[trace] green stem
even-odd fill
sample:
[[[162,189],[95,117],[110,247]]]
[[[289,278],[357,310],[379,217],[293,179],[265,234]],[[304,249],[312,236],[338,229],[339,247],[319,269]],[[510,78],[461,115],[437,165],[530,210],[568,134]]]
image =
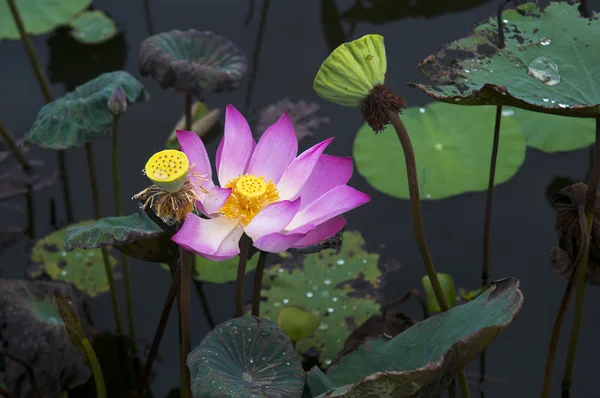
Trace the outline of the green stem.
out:
[[[15,140],[1,122],[0,125],[0,134],[6,143],[9,149],[13,154],[25,172],[31,172],[31,167],[29,163],[21,150],[18,146]]]
[[[113,188],[116,212],[116,216],[123,216],[121,197],[119,165],[119,116],[115,115],[113,118],[112,155]],[[124,278],[125,293],[128,325],[129,333],[132,344],[132,351],[134,355],[138,354],[133,302],[131,288],[131,284],[130,269],[127,255],[122,254],[122,263]]]
[[[192,127],[192,97],[190,93],[186,93],[185,96],[185,130],[187,131],[191,131]]]
[[[463,398],[470,397],[470,392],[468,382],[465,371],[464,369],[460,369],[457,376],[458,378],[461,395]]]
[[[570,336],[565,366],[562,383],[563,390],[567,390],[571,388],[574,364],[580,331],[583,319],[587,273],[593,221],[596,199],[600,177],[600,118],[596,118],[596,123],[595,160],[594,164],[588,185],[585,207],[588,234],[586,243],[583,254],[577,269],[575,284],[576,291],[575,296],[575,305],[573,323]]]
[[[259,257],[255,274],[253,289],[252,306],[252,316],[260,316],[260,310],[261,294],[262,282],[267,255],[269,253],[262,251],[260,251]]]
[[[181,370],[183,383],[180,390],[182,398],[191,398],[191,384],[189,370],[186,364],[186,360],[191,350],[191,296],[191,268],[190,253],[180,246],[180,262],[181,282],[180,286],[181,296],[180,314],[181,334],[180,356],[183,366]]]
[[[94,208],[94,218],[98,221],[101,217],[101,208],[99,196],[99,191],[92,144],[89,142],[85,144],[85,148],[87,157],[88,168],[91,186],[92,196]],[[106,275],[110,290],[117,334],[122,334],[121,318],[114,280],[107,246],[101,249]]]
[[[52,97],[50,87],[48,81],[43,73],[41,65],[27,34],[19,12],[16,6],[15,0],[7,0],[9,8],[27,54],[46,103],[52,102]],[[63,189],[63,193],[65,200],[66,212],[68,223],[73,223],[73,215],[71,202],[69,192],[68,179],[64,150],[58,150],[57,154],[59,170],[61,177]]]
[[[81,339],[81,343],[85,353],[87,361],[91,369],[93,374],[96,387],[96,398],[106,398],[106,394],[105,385],[103,374],[100,364],[93,348],[90,342],[87,338]]]
[[[250,245],[250,241],[249,237],[245,234],[243,234],[240,241],[240,250],[238,266],[237,271],[236,288],[235,297],[235,317],[239,317],[243,316],[244,312],[244,282],[246,270],[246,266],[249,253]]]

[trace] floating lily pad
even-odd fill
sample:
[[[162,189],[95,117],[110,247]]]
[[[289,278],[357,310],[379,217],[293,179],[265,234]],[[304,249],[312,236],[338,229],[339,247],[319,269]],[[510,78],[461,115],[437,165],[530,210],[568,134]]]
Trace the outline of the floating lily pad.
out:
[[[499,49],[497,24],[495,16],[476,26],[471,35],[446,45],[439,53],[427,57],[420,66],[421,70],[435,85],[412,84],[440,101],[469,105],[506,105],[541,112],[581,117],[595,117],[599,116],[600,92],[600,60],[595,39],[600,35],[600,22],[597,17],[590,19],[581,17],[577,3],[553,2],[542,11],[535,3],[527,3],[519,6],[517,10],[509,9],[502,14],[506,44],[505,48]]]
[[[72,18],[90,5],[91,0],[15,0],[16,5],[24,24],[26,32],[33,35],[40,35],[51,31],[60,25],[67,24]],[[7,0],[0,2],[0,39],[20,39],[20,35],[9,8]]]
[[[305,375],[299,355],[295,352],[293,344],[276,324],[266,319],[254,317],[241,317],[225,322],[207,334],[200,344],[189,354],[187,361],[192,381],[192,393],[194,398],[219,396],[252,397],[301,397],[304,386]]]
[[[458,371],[464,367],[507,327],[521,307],[523,299],[518,280],[511,278],[494,283],[490,289],[474,300],[416,324],[392,339],[383,338],[370,340],[329,369],[326,377],[336,388],[319,397],[359,397],[374,396],[406,398],[420,396],[441,396]],[[322,391],[324,384],[322,376],[314,375],[307,380],[313,383],[315,390]]]
[[[547,153],[552,153],[562,151],[571,151],[587,147],[595,142],[595,120],[591,119],[570,117],[534,112],[516,108],[505,108],[502,113],[504,117],[502,123],[509,117],[515,118],[525,138],[526,145]]]
[[[321,317],[298,307],[286,307],[280,311],[277,321],[278,325],[289,338],[294,342],[308,338],[312,335],[319,325],[322,319]]]
[[[97,10],[83,12],[73,19],[69,23],[72,28],[71,35],[77,40],[82,43],[89,44],[98,44],[111,39],[119,32],[114,21],[107,16],[104,12]]]
[[[192,263],[193,267],[192,274],[193,279],[200,282],[213,283],[219,284],[224,283],[228,283],[236,280],[239,257],[217,262],[206,259],[200,256],[192,254]],[[248,260],[246,266],[246,274],[247,274],[256,269],[258,258],[258,256],[254,256]],[[161,264],[162,268],[168,271],[171,270],[167,264]]]
[[[440,103],[432,103],[423,108],[409,108],[403,111],[402,118],[411,138],[415,154],[421,195],[421,199],[439,199],[467,192],[488,190],[490,155],[492,151],[495,107],[461,107]],[[358,170],[374,188],[391,196],[408,199],[409,195],[406,168],[402,147],[392,126],[388,125],[382,134],[375,135],[372,129],[366,124],[359,131],[354,143],[353,154]],[[509,117],[502,120],[500,143],[496,170],[495,183],[499,184],[508,180],[518,171],[525,158],[525,141],[517,123]]]
[[[32,265],[28,272],[28,276],[35,279],[47,274],[51,279],[74,284],[80,290],[93,297],[110,290],[105,272],[104,264],[101,249],[93,249],[87,250],[77,249],[70,252],[65,251],[65,242],[68,227],[56,231],[37,241],[32,250],[31,259]],[[117,263],[116,259],[110,254],[110,264],[113,270]],[[87,226],[93,221],[84,221],[73,225],[77,226]],[[112,271],[116,279],[120,276]]]
[[[32,128],[25,136],[26,141],[51,149],[64,149],[81,146],[90,141],[108,135],[112,128],[113,116],[107,105],[110,97],[117,86],[121,86],[127,98],[128,103],[141,102],[146,102],[149,96],[141,83],[128,73],[123,71],[118,71],[103,74],[84,84],[60,98],[42,107]]]
[[[247,69],[247,61],[245,55],[235,44],[225,37],[207,31],[201,32],[192,29],[184,32],[176,30],[151,36],[142,42],[138,56],[140,72],[143,76],[152,76],[160,85],[164,89],[173,87],[177,90],[195,95],[202,101],[211,93],[233,90],[238,86]]]
[[[283,262],[265,271],[261,295],[267,300],[261,304],[261,314],[268,319],[277,320],[283,310],[292,307],[300,307],[316,316],[322,317],[322,321],[312,335],[295,343],[299,353],[306,353],[312,348],[320,351],[320,361],[328,366],[344,346],[344,342],[354,329],[380,310],[377,302],[382,274],[378,266],[379,254],[365,252],[363,239],[359,232],[344,232],[342,245],[339,251],[328,249],[316,254],[288,256]]]
[[[177,245],[171,241],[170,236],[164,232],[143,212],[126,216],[105,218],[87,225],[68,228],[64,248],[68,251],[75,249],[94,249],[112,245],[129,256],[144,261],[162,262],[172,260],[177,250]]]

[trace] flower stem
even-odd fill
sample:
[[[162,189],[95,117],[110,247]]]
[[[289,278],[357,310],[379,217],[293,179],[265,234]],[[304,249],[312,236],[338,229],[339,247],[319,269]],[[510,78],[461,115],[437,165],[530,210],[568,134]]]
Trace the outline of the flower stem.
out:
[[[215,328],[216,324],[206,297],[203,290],[203,282],[199,280],[193,280],[194,285],[206,320],[211,330]],[[193,262],[196,258],[196,256],[192,256]],[[193,269],[197,269],[195,266]]]
[[[236,288],[235,299],[235,317],[241,317],[244,312],[244,281],[246,270],[246,266],[249,253],[250,246],[250,242],[249,237],[245,234],[243,234],[240,241],[240,250],[238,266],[237,271]]]
[[[253,289],[252,306],[252,316],[260,316],[260,310],[261,292],[262,282],[267,255],[269,253],[262,251],[260,251],[259,257],[255,274]]]
[[[15,356],[8,352],[4,349],[0,349],[0,357],[4,356],[18,363],[24,367],[26,371],[30,385],[34,398],[41,398],[42,396],[40,392],[39,388],[35,379],[35,374],[30,364],[26,362],[22,359]]]
[[[90,342],[87,338],[81,339],[81,344],[84,350],[87,361],[92,371],[94,378],[96,389],[96,398],[106,398],[106,394],[105,385],[103,374],[100,364],[93,348]]]
[[[187,131],[191,131],[192,125],[192,97],[190,93],[186,93],[185,96],[185,130]]]
[[[6,143],[9,149],[13,154],[25,172],[31,172],[31,167],[29,163],[21,150],[17,144],[15,140],[1,122],[0,125],[0,134]]]
[[[552,331],[545,368],[543,385],[541,397],[544,398],[549,398],[551,389],[553,367],[556,355],[559,340],[564,318],[573,290],[575,275],[575,269],[574,272],[571,276],[568,282],[558,311],[555,320]]]
[[[50,86],[43,72],[39,61],[27,34],[19,12],[16,6],[15,0],[7,0],[9,8],[20,35],[23,44],[35,74],[44,98],[47,104],[52,101]],[[66,167],[65,155],[63,150],[58,150],[57,154],[59,169],[61,177],[65,202],[67,219],[68,223],[73,223],[73,215],[71,202],[69,192],[68,177]]]
[[[447,311],[449,307],[447,303],[439,280],[426,242],[423,223],[417,174],[416,163],[414,152],[409,135],[403,123],[397,113],[389,109],[385,110],[386,115],[394,127],[396,131],[404,152],[412,211],[413,225],[416,240],[429,278],[437,301],[442,311]],[[465,398],[469,397],[469,390],[466,381],[466,376],[464,369],[460,369],[458,376],[462,395]]]
[[[491,156],[488,186],[485,211],[483,241],[483,261],[481,278],[482,280],[482,286],[487,285],[489,274],[489,259],[490,237],[492,206],[494,187],[494,183],[498,152],[502,112],[502,106],[496,106],[496,112],[493,143]]]
[[[101,217],[101,209],[99,195],[99,191],[92,144],[88,141],[85,145],[90,180],[94,207],[94,218],[98,221]],[[114,280],[107,247],[103,247],[101,250],[108,282],[110,290],[117,334],[122,334],[121,318]]]
[[[142,395],[147,385],[153,363],[156,358],[161,340],[165,330],[172,307],[180,287],[181,275],[181,268],[178,264],[176,267],[172,267],[173,272],[171,285],[162,310],[158,326],[155,333],[151,348],[140,379],[139,380],[136,393],[136,398],[142,398]]]
[[[123,216],[122,208],[120,184],[119,161],[119,128],[119,116],[113,116],[112,154],[113,189],[115,202],[116,216]],[[124,281],[126,300],[126,307],[129,333],[132,344],[132,351],[134,355],[137,355],[137,344],[135,324],[131,286],[130,269],[127,255],[122,254],[122,262]]]
[[[573,323],[570,336],[565,366],[562,383],[563,390],[568,390],[571,386],[575,358],[581,326],[583,320],[586,284],[590,246],[595,205],[600,177],[600,117],[596,119],[596,123],[595,160],[588,185],[585,208],[588,235],[582,258],[578,264],[575,282],[576,293],[575,296],[575,305]]]
[[[186,365],[186,360],[191,350],[191,312],[190,308],[191,302],[191,266],[190,253],[180,246],[180,271],[181,275],[180,290],[181,295],[180,314],[181,335],[180,354],[181,365],[180,369],[181,373],[181,379],[183,383],[180,390],[182,398],[191,398],[191,384],[189,370]]]

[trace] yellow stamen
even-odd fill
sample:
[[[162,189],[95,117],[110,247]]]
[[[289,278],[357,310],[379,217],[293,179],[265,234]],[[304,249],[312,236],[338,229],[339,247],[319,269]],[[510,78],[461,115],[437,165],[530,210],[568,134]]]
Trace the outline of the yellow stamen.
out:
[[[237,177],[229,181],[224,187],[233,189],[229,198],[219,211],[222,217],[233,219],[241,218],[241,223],[245,226],[249,224],[256,215],[265,207],[280,200],[276,186],[270,179],[267,183],[263,176],[258,176],[245,174]]]
[[[189,167],[189,161],[185,153],[175,150],[163,150],[153,155],[146,164],[145,169],[145,173],[152,182],[167,191],[173,193],[179,191],[187,179]]]

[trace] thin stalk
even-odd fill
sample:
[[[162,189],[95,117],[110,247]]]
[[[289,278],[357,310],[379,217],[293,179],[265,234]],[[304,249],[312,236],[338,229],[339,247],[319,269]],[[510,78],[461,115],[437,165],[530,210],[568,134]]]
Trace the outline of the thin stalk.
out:
[[[246,270],[246,266],[249,253],[250,245],[250,241],[249,237],[245,234],[243,234],[240,241],[240,250],[238,266],[237,271],[236,288],[235,297],[235,317],[241,317],[244,312],[244,281]]]
[[[15,356],[3,349],[0,349],[0,357],[3,356],[8,358],[18,363],[24,367],[26,371],[30,385],[34,398],[41,398],[42,396],[40,392],[39,388],[35,379],[35,374],[32,367],[28,363],[21,359]]]
[[[9,149],[13,154],[25,172],[31,172],[31,166],[27,160],[23,153],[12,136],[2,123],[0,123],[0,134],[6,143]]]
[[[187,131],[191,131],[192,127],[192,97],[190,93],[186,93],[185,96],[185,130]]]
[[[395,129],[401,144],[404,152],[412,211],[413,225],[416,241],[423,259],[426,271],[431,283],[438,303],[442,311],[447,311],[449,308],[442,290],[425,237],[421,207],[416,162],[414,152],[409,135],[403,123],[397,113],[387,108],[385,112]],[[463,398],[467,398],[470,396],[465,372],[461,369],[458,375],[461,391]]]
[[[154,35],[154,31],[149,2],[149,0],[143,0],[144,8],[145,20],[148,32],[148,36],[152,36]]]
[[[568,282],[558,311],[555,320],[552,331],[545,368],[543,385],[541,397],[544,398],[549,398],[551,389],[552,377],[552,373],[561,331],[564,319],[573,290],[575,276],[573,273]]]
[[[172,307],[179,290],[181,278],[180,266],[178,266],[173,271],[171,285],[162,310],[158,326],[155,333],[151,348],[140,379],[139,380],[136,393],[136,398],[142,398],[142,395],[147,385],[148,380],[152,367],[157,355],[159,346],[165,330]]]
[[[123,214],[121,201],[119,155],[119,116],[113,116],[113,123],[112,148],[112,161],[113,183],[113,188],[116,212],[116,216],[122,216]],[[134,355],[138,354],[133,303],[131,289],[131,284],[130,269],[127,255],[122,254],[122,264],[124,280],[126,304],[127,316],[129,333],[132,344],[132,351]]]
[[[44,74],[41,65],[27,34],[19,12],[16,6],[15,0],[7,0],[9,8],[20,35],[24,47],[34,71],[34,72],[46,103],[52,102],[52,97],[49,83]],[[65,154],[63,150],[58,150],[57,154],[59,169],[61,177],[65,202],[67,219],[69,224],[73,222],[73,215],[71,202],[69,193],[68,178],[66,166]]]
[[[448,397],[451,398],[456,398],[456,379],[452,379],[447,391],[448,391]]]
[[[500,132],[502,112],[502,106],[497,106],[496,109],[493,144],[491,156],[488,186],[485,211],[483,241],[483,261],[481,278],[482,280],[482,286],[487,285],[489,274],[489,264],[490,234],[491,224],[492,206],[494,187],[494,183],[496,168],[499,145]]]
[[[106,392],[104,379],[102,370],[100,364],[93,348],[90,342],[86,337],[81,342],[88,363],[92,371],[94,378],[96,389],[96,398],[106,398]]]
[[[206,297],[203,290],[203,282],[196,280],[194,282],[195,289],[197,293],[204,314],[207,322],[211,329],[211,330],[215,328],[216,324]],[[192,256],[192,262],[196,261],[196,256]],[[193,268],[196,269],[195,265]]]
[[[588,241],[585,247],[583,255],[578,266],[575,283],[576,287],[574,317],[569,342],[562,383],[563,390],[567,390],[571,387],[574,363],[578,343],[578,339],[580,332],[583,319],[587,273],[591,236],[596,199],[600,177],[600,118],[596,118],[596,134],[595,151],[596,155],[594,164],[588,185],[585,208],[588,235],[587,236]]]
[[[260,251],[259,257],[255,274],[253,289],[252,306],[252,316],[260,316],[260,310],[261,292],[262,282],[267,255],[269,253],[262,251]]]
[[[481,385],[485,382],[486,378],[486,352],[484,349],[480,355],[480,376],[478,382],[478,388],[480,393],[480,397],[484,397],[484,393],[482,389],[481,390]]]
[[[180,351],[180,357],[183,366],[180,370],[183,384],[180,389],[182,398],[191,398],[191,381],[188,367],[186,365],[186,360],[191,350],[191,300],[190,296],[191,292],[191,266],[190,253],[180,246],[180,270],[181,274],[180,291],[181,298],[180,311],[181,338]]]
[[[94,218],[97,220],[101,218],[101,209],[99,195],[99,191],[92,144],[88,142],[85,145],[90,180],[94,207]],[[121,318],[114,281],[108,250],[105,246],[101,250],[105,267],[105,271],[110,289],[112,302],[117,334],[122,334]]]
[[[244,104],[244,114],[248,113],[249,108],[251,101],[255,83],[258,71],[259,59],[264,36],[267,18],[270,5],[270,0],[263,0],[260,16],[258,30],[254,48],[253,50],[250,71],[250,76],[248,80],[248,87],[246,93]]]

